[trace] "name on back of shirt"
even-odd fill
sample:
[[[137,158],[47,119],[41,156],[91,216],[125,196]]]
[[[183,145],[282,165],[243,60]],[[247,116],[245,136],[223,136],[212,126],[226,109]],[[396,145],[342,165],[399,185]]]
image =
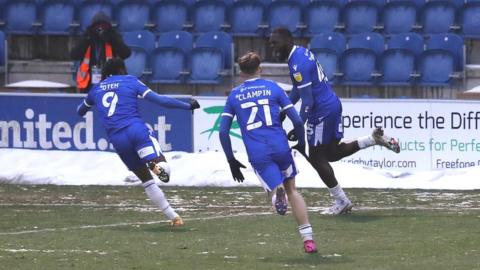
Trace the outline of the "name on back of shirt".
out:
[[[251,87],[241,88],[240,91],[241,93],[235,95],[235,97],[237,100],[241,101],[253,98],[257,98],[263,96],[271,96],[271,90],[265,89],[253,90],[255,91],[250,91],[243,93],[244,91],[249,90],[253,88],[260,88],[257,86],[255,87]]]
[[[100,88],[104,91],[112,90],[115,89],[119,88],[119,83],[111,83],[107,84],[100,84]]]

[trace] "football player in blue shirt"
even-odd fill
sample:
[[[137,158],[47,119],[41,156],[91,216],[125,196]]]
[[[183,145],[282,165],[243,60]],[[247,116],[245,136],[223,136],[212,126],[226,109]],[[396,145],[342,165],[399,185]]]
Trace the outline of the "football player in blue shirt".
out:
[[[297,172],[285,131],[281,126],[280,113],[283,109],[294,124],[296,135],[300,138],[298,144],[293,147],[301,153],[305,154],[304,128],[301,120],[293,106],[283,90],[275,82],[259,78],[260,72],[260,58],[256,53],[250,52],[238,59],[242,78],[247,79],[239,86],[233,89],[227,99],[220,125],[220,141],[229,163],[234,181],[243,182],[244,177],[240,169],[246,167],[235,158],[232,149],[229,134],[233,119],[236,115],[238,124],[241,130],[243,140],[250,162],[263,186],[269,192],[275,191],[276,195],[275,204],[278,213],[282,215],[286,213],[287,205],[286,191],[292,208],[292,212],[298,225],[298,229],[304,243],[304,250],[308,253],[318,252],[313,237],[313,231],[308,219],[306,204],[302,196],[295,188],[295,176]]]
[[[183,220],[169,204],[163,192],[156,184],[150,172],[151,169],[164,183],[169,181],[170,169],[162,153],[158,141],[149,133],[151,132],[141,118],[138,109],[137,98],[143,98],[164,107],[188,110],[193,110],[200,107],[197,101],[193,99],[188,103],[156,94],[134,76],[127,75],[124,61],[119,58],[115,58],[107,61],[102,70],[102,82],[91,89],[83,103],[78,106],[77,111],[79,115],[83,116],[90,110],[92,106],[96,106],[99,118],[107,132],[109,142],[113,145],[117,153],[123,162],[142,182],[147,195],[163,212],[170,220],[172,226],[183,226]]]
[[[278,28],[273,31],[269,40],[270,46],[276,58],[281,61],[287,61],[293,88],[289,97],[293,104],[302,99],[300,113],[303,123],[307,122],[307,136],[309,147],[309,161],[316,170],[320,177],[329,189],[331,195],[335,201],[334,205],[323,213],[336,215],[350,212],[353,206],[338,183],[333,170],[329,162],[337,161],[362,149],[375,145],[381,145],[397,153],[401,152],[399,145],[395,139],[384,135],[382,129],[378,128],[373,131],[372,135],[361,137],[352,142],[346,143],[339,141],[343,138],[342,115],[342,105],[323,72],[322,68],[312,52],[302,46],[294,46],[293,38],[289,30],[285,28]],[[296,140],[294,132],[290,132],[288,136],[290,140]]]

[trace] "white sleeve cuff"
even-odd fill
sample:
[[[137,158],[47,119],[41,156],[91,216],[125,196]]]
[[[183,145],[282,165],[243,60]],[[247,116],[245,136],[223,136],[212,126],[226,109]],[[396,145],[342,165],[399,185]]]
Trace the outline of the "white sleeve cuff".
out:
[[[83,102],[85,106],[89,107],[90,108],[93,106],[89,104],[88,104],[85,99]]]
[[[221,116],[225,116],[233,118],[233,115],[229,113],[225,113],[225,112],[221,114]]]
[[[304,84],[296,87],[299,89],[301,89],[309,86],[313,83],[311,82]]]
[[[142,95],[142,99],[143,98],[150,92],[152,92],[152,90],[151,89],[147,89]]]
[[[282,108],[282,111],[284,111],[294,106],[292,105],[294,104],[290,104]]]

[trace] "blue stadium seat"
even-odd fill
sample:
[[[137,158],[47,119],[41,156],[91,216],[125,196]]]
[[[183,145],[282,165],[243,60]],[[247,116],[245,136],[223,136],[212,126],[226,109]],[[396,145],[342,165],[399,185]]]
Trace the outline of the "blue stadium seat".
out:
[[[232,67],[232,54],[233,56],[232,47],[233,42],[231,36],[227,33],[219,31],[210,32],[200,35],[196,40],[195,47],[205,47],[216,48],[220,50],[223,56],[223,61],[221,62],[225,65],[224,68],[229,69]]]
[[[461,26],[464,37],[469,38],[480,38],[480,1],[467,1],[463,8],[463,14],[461,17]]]
[[[147,69],[149,56],[147,52],[144,48],[135,46],[129,46],[131,50],[131,56],[126,59],[125,60],[125,66],[126,64],[128,74],[131,75],[141,78],[146,72]]]
[[[184,28],[188,21],[188,14],[189,8],[187,3],[183,1],[177,0],[164,0],[156,3],[153,7],[152,15],[153,17],[153,22],[155,26],[154,30],[160,33],[171,31],[179,31]]]
[[[456,8],[455,4],[451,1],[446,0],[444,1],[429,1],[425,3],[421,17],[422,19],[423,33],[427,34],[431,34],[448,33],[453,28],[455,24]]]
[[[377,33],[363,33],[359,34],[353,35],[348,42],[348,49],[343,54],[340,64],[343,74],[342,83],[348,85],[371,85],[376,83],[375,79],[375,75],[377,72],[377,59],[384,50],[384,40],[383,36]]]
[[[263,36],[263,29],[261,26],[264,21],[263,15],[264,13],[264,6],[260,1],[256,0],[239,0],[233,4],[230,10],[229,19],[231,26],[231,31],[234,36]]]
[[[346,48],[346,40],[342,33],[335,32],[329,33],[324,33],[316,35],[311,39],[310,45],[310,49],[315,55],[317,59],[321,65],[329,81],[334,82],[335,77],[334,73],[338,71],[338,65],[340,57]]]
[[[150,81],[154,83],[162,83],[179,84],[185,82],[185,72],[188,68],[187,59],[193,47],[193,37],[189,32],[181,31],[172,31],[161,34],[158,40],[158,48],[154,50],[151,56],[150,64],[152,68],[152,74]]]
[[[71,1],[65,0],[46,0],[42,5],[40,11],[40,20],[42,25],[41,32],[42,34],[55,35],[65,35],[72,34],[73,30],[73,25],[75,18],[75,5]]]
[[[305,9],[304,16],[304,20],[306,25],[305,36],[312,36],[320,33],[324,33],[333,32],[338,27],[341,20],[341,12],[343,5],[340,1],[330,0],[324,1],[312,1]]]
[[[426,44],[426,50],[437,49],[444,50],[448,51],[452,53],[454,57],[455,66],[455,70],[460,71],[464,70],[464,44],[463,39],[458,35],[454,34],[450,34],[438,34],[432,35],[427,39]]]
[[[191,69],[189,78],[187,83],[196,84],[217,84],[221,83],[222,79],[221,73],[223,69],[224,65],[223,59],[224,59],[222,51],[217,48],[209,47],[197,47],[192,50],[190,57],[190,67]]]
[[[1,30],[0,33],[0,69],[3,69],[5,66],[5,59],[6,55],[5,46],[5,35]]]
[[[293,36],[297,37],[301,35],[302,6],[298,1],[292,0],[278,0],[273,2],[268,6],[267,11],[267,20],[269,27],[270,31],[266,33],[268,35],[275,29],[279,27],[284,27],[290,30]]]
[[[149,81],[153,83],[160,83],[179,84],[185,82],[185,77],[184,73],[187,69],[187,59],[186,55],[183,50],[177,47],[160,47],[155,49],[152,53],[150,57],[150,65],[152,69],[152,73],[151,77]]]
[[[346,4],[344,10],[344,17],[346,28],[346,32],[350,34],[355,34],[359,33],[372,32],[377,24],[379,20],[379,5],[383,1],[365,0],[360,0],[356,1],[352,1]]]
[[[104,1],[90,0],[85,0],[79,7],[78,13],[79,19],[80,29],[83,33],[91,23],[92,19],[97,13],[101,11],[111,18],[113,14],[113,9],[112,5],[108,2]]]
[[[420,58],[418,66],[418,72],[420,73],[419,84],[423,86],[447,86],[452,82],[451,75],[454,74],[455,68],[455,61],[454,56],[451,52],[440,49],[431,49],[423,52]]]
[[[195,3],[193,10],[193,19],[192,17],[193,25],[193,31],[197,33],[203,33],[211,31],[220,31],[226,20],[226,6],[224,2],[220,0],[200,0]]]
[[[155,35],[151,32],[147,30],[142,30],[140,31],[136,31],[126,32],[122,33],[123,39],[126,45],[130,47],[133,46],[140,47],[144,49],[147,53],[150,53],[156,46],[156,39]]]
[[[400,33],[402,34],[393,35],[387,43],[387,50],[384,51],[380,59],[380,71],[382,75],[381,82],[382,85],[391,86],[407,86],[412,85],[415,81],[416,62],[417,58],[423,51],[424,44],[423,39],[421,36],[415,33]]]
[[[411,32],[409,33],[404,33],[396,34],[391,36],[387,43],[387,49],[406,49],[411,51],[416,55],[414,56],[418,56],[423,52],[424,48],[424,41],[422,36],[416,33]]]
[[[139,0],[125,0],[120,2],[116,8],[115,16],[119,31],[121,32],[142,30],[149,26],[150,20],[150,8],[149,4],[145,1]]]
[[[184,31],[170,31],[172,32],[167,32],[160,35],[158,39],[158,47],[162,47],[177,48],[181,50],[187,55],[190,53],[193,48],[193,37],[191,33]]]
[[[4,5],[3,9],[4,15],[5,25],[4,29],[6,33],[11,34],[34,34],[38,31],[37,26],[39,26],[37,20],[37,6],[35,1],[23,0],[7,1]]]
[[[384,8],[382,13],[384,29],[384,34],[390,34],[405,33],[413,31],[416,24],[417,16],[417,5],[413,2],[409,0],[402,0],[400,1],[391,1],[386,4]]]

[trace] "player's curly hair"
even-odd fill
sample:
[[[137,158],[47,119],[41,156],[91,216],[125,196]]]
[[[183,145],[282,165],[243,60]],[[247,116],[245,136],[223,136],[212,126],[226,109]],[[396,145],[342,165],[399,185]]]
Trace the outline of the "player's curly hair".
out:
[[[124,61],[120,58],[112,58],[107,61],[102,69],[102,80],[103,80],[113,75],[122,75],[126,74],[126,67]]]
[[[242,73],[249,75],[254,75],[257,71],[259,67],[261,62],[260,57],[256,52],[249,52],[244,55],[238,58],[238,61],[239,67]]]

